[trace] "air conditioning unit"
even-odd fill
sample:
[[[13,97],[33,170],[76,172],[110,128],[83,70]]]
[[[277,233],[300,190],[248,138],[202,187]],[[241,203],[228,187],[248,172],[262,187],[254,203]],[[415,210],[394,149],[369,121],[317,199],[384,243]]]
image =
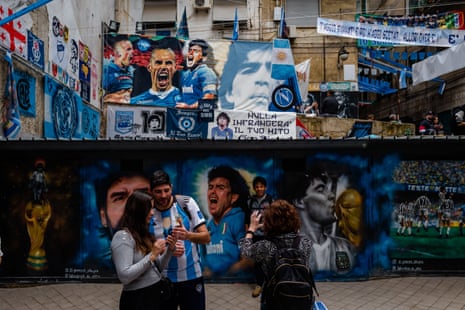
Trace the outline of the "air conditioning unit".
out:
[[[281,20],[281,16],[282,12],[281,14],[282,7],[274,7],[274,11],[273,20],[274,21],[276,22]]]
[[[194,0],[194,8],[197,10],[201,9],[206,10],[210,9],[212,6],[212,0]]]
[[[297,34],[297,32],[296,25],[287,25],[288,34],[288,38],[296,38]]]

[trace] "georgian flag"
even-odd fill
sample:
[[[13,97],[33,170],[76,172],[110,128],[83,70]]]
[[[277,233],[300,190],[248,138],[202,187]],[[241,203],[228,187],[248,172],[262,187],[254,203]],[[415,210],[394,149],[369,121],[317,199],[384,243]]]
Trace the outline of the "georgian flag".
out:
[[[10,51],[22,56],[23,58],[27,59],[27,31],[31,24],[29,16],[21,16],[10,21],[0,27],[0,44],[10,50]],[[5,5],[6,4],[0,2],[0,20],[14,14],[13,10]]]

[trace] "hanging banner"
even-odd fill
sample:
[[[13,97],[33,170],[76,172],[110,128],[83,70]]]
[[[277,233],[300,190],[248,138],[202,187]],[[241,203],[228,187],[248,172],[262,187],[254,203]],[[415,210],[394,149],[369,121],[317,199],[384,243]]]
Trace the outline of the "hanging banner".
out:
[[[208,138],[217,140],[222,139],[248,139],[252,138],[261,139],[296,139],[296,113],[282,112],[277,113],[273,112],[231,111],[225,110],[215,112],[215,123],[209,123],[208,133]]]
[[[223,110],[262,111],[273,111],[280,110],[280,107],[284,105],[293,108],[294,100],[290,89],[287,93],[291,96],[284,95],[274,97],[275,90],[288,81],[272,78],[275,76],[278,78],[286,78],[281,74],[272,75],[272,70],[273,66],[278,69],[285,68],[290,68],[294,71],[294,63],[287,66],[279,63],[278,49],[273,50],[273,42],[257,42],[235,41],[230,45],[227,58],[220,81],[219,94],[219,108]],[[284,56],[291,52],[290,47],[279,55]],[[285,100],[278,102],[274,100],[278,97]],[[275,73],[279,71],[275,69]]]
[[[45,112],[44,123],[44,137],[49,138],[64,138],[68,139],[75,138],[83,138],[80,129],[80,116],[82,109],[82,102],[80,97],[73,91],[64,85],[54,80],[48,76],[45,76],[45,87],[44,108]]]
[[[308,59],[296,65],[295,66],[295,70],[297,74],[298,82],[298,87],[302,101],[306,101],[307,97],[310,78],[310,73],[311,59]]]
[[[44,70],[44,59],[45,55],[44,50],[44,42],[30,31],[27,32],[28,41],[27,45],[28,49],[27,58],[29,62],[38,67],[42,70]]]
[[[79,92],[78,74],[79,76],[79,54],[78,52],[79,48],[76,39],[72,38],[70,33],[70,29],[68,25],[63,24],[57,16],[52,16],[50,22],[49,59],[50,57],[49,67],[50,65],[49,72],[54,78],[67,85],[72,89]]]
[[[81,85],[81,90],[80,94],[82,99],[87,102],[90,102],[91,90],[91,83],[90,85],[91,77],[91,59],[92,59],[89,47],[80,41],[79,44],[79,78]]]
[[[125,138],[165,138],[166,122],[166,109],[164,108],[145,106],[134,106],[126,105],[108,104],[107,106],[106,139]]]
[[[91,77],[90,82],[90,103],[93,107],[100,108],[100,101],[99,94],[100,84],[99,74],[100,62],[97,58],[92,55],[91,56],[91,66],[90,73]]]
[[[322,18],[318,18],[317,32],[321,34],[345,37],[357,39],[373,40],[381,42],[388,42],[394,44],[412,45],[421,46],[430,46],[449,47],[465,41],[465,31],[461,30],[437,29],[432,29],[420,27],[411,27],[389,26],[330,19]]]
[[[36,79],[32,76],[25,72],[19,71],[15,71],[16,92],[17,94],[19,110],[21,115],[32,117],[36,117]]]
[[[295,106],[301,103],[300,93],[289,41],[282,39],[271,42],[263,42],[216,40],[207,41],[196,39],[189,41],[183,41],[168,37],[153,37],[112,33],[105,35],[102,86],[104,93],[102,102],[157,106],[184,109],[199,109],[205,99],[213,103],[221,110],[261,111],[295,111]]]
[[[207,131],[208,123],[199,121],[199,111],[183,110],[168,108],[167,111],[167,136],[171,138],[188,139],[203,139],[207,136]]]
[[[208,138],[217,140],[228,139],[248,139],[252,138],[261,139],[297,139],[296,128],[296,114],[289,112],[256,112],[221,110],[214,111],[214,122],[203,121],[200,116],[201,112],[196,111],[145,106],[107,104],[106,138],[110,139],[121,138],[159,138],[202,139]]]
[[[82,107],[81,119],[81,123],[82,139],[98,139],[100,130],[100,113],[94,110],[90,107],[84,104]]]
[[[102,75],[103,102],[128,104],[129,103],[150,105],[155,106],[174,107],[180,98],[175,96],[180,94],[180,73],[177,69],[182,67],[183,58],[182,53],[183,43],[175,38],[152,38],[145,36],[109,33],[104,38],[103,77]]]

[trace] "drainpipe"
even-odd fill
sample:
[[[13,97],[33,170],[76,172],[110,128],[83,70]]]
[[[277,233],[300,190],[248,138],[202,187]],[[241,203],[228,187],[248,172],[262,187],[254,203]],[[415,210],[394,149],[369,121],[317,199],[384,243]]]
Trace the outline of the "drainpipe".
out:
[[[261,18],[262,14],[262,0],[260,0],[259,3],[259,9],[258,14],[259,14],[258,18],[259,28],[259,41],[261,41],[263,39],[262,34],[262,22]]]
[[[323,35],[323,81],[325,84],[327,80],[326,77],[326,44],[325,35]]]

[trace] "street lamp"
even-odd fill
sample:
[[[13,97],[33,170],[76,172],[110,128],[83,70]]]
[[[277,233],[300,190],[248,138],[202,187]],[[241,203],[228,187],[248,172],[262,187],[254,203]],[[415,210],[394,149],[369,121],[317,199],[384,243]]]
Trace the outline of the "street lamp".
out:
[[[142,22],[138,22],[140,21],[136,22],[136,34],[144,34],[145,30],[144,23]]]
[[[120,27],[120,23],[114,20],[110,20],[109,23],[108,28],[108,32],[111,33],[118,33]]]

